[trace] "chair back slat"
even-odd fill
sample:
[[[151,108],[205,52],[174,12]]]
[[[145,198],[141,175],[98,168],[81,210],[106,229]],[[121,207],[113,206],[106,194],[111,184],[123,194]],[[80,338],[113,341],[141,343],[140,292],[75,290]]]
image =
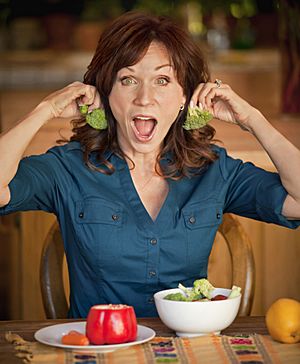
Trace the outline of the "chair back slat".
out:
[[[251,310],[254,297],[255,283],[255,266],[251,243],[242,225],[234,215],[229,214],[225,214],[223,221],[218,230],[223,237],[228,247],[232,263],[232,284],[242,287],[242,298],[239,313],[240,316],[245,316],[250,315]]]
[[[56,221],[51,228],[46,238],[42,253],[40,269],[40,277],[42,296],[46,317],[52,319],[67,318],[68,306],[65,294],[63,279],[63,269],[64,247],[59,227]]]

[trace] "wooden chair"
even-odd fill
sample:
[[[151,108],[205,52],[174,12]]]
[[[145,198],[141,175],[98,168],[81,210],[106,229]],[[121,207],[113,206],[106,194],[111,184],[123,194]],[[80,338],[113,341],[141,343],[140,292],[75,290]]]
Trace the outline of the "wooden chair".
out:
[[[50,229],[46,237],[43,248],[40,266],[40,282],[42,297],[45,313],[47,318],[52,319],[67,318],[68,305],[65,293],[63,278],[64,247],[58,223],[56,221]]]
[[[56,221],[51,228],[45,240],[41,259],[40,274],[40,278],[42,297],[45,311],[47,318],[54,319],[63,318],[67,317],[68,306],[64,288],[63,277],[63,269],[64,249],[59,227]],[[244,316],[249,315],[251,310],[254,294],[254,279],[255,271],[253,255],[250,241],[238,219],[230,214],[225,214],[222,223],[219,228],[218,233],[222,235],[228,247],[232,263],[232,282],[236,285],[241,287],[243,292],[239,315]]]
[[[232,272],[231,281],[231,285],[233,284],[242,288],[242,298],[238,316],[246,316],[250,315],[254,297],[255,285],[255,265],[251,243],[242,225],[239,221],[237,217],[231,214],[225,214],[223,217],[223,221],[218,230],[218,232],[226,243],[229,252],[231,263]]]

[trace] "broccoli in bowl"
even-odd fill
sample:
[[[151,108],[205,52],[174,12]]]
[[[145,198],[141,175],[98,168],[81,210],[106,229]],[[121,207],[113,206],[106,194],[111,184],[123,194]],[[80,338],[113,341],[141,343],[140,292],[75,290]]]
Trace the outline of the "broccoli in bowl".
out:
[[[234,285],[232,287],[230,294],[227,296],[219,294],[218,295],[214,295],[215,288],[207,279],[203,278],[194,281],[193,286],[194,287],[188,288],[179,283],[178,287],[182,292],[170,293],[163,298],[167,300],[180,301],[190,302],[199,301],[212,301],[228,299],[236,297],[241,294],[241,288]]]

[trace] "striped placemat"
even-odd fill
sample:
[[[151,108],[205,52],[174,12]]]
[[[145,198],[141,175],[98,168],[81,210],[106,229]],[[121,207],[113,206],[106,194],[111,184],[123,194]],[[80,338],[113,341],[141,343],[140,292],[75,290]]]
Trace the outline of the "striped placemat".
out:
[[[22,362],[33,363],[88,364],[121,364],[166,363],[225,364],[229,363],[254,364],[266,363],[285,364],[300,364],[300,343],[296,344],[283,344],[273,341],[270,336],[257,334],[228,336],[224,335],[215,335],[190,338],[166,337],[156,337],[147,343],[141,345],[137,345],[107,353],[69,351],[41,344],[37,342],[26,341],[18,335],[7,332],[5,335],[6,340],[15,345],[16,355],[24,361]]]

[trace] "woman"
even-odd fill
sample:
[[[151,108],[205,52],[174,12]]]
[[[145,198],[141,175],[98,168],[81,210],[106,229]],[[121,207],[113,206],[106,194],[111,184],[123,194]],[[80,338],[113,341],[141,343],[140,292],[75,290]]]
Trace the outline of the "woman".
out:
[[[300,208],[300,152],[271,126],[261,113],[219,81],[211,82],[202,54],[186,33],[168,20],[136,13],[127,13],[114,21],[102,35],[95,53],[84,79],[84,83],[76,82],[50,95],[12,129],[1,136],[1,215],[18,210],[42,210],[55,213],[59,221],[65,246],[70,278],[70,317],[86,317],[91,305],[102,303],[126,303],[134,306],[138,316],[156,316],[152,293],[162,289],[175,287],[180,283],[189,286],[195,279],[206,276],[208,259],[217,229],[222,220],[223,213],[228,212],[293,228],[299,226]],[[279,174],[267,172],[252,165],[229,157],[224,149],[213,144],[214,129],[209,126],[190,131],[182,129],[189,105],[202,107],[212,113],[215,118],[236,123],[256,137],[270,156],[277,168]],[[71,117],[76,120],[71,141],[62,146],[52,148],[45,154],[21,159],[23,152],[37,131],[53,117]],[[103,106],[109,128],[102,130],[93,129],[80,115],[78,104],[89,104],[89,111]]]

